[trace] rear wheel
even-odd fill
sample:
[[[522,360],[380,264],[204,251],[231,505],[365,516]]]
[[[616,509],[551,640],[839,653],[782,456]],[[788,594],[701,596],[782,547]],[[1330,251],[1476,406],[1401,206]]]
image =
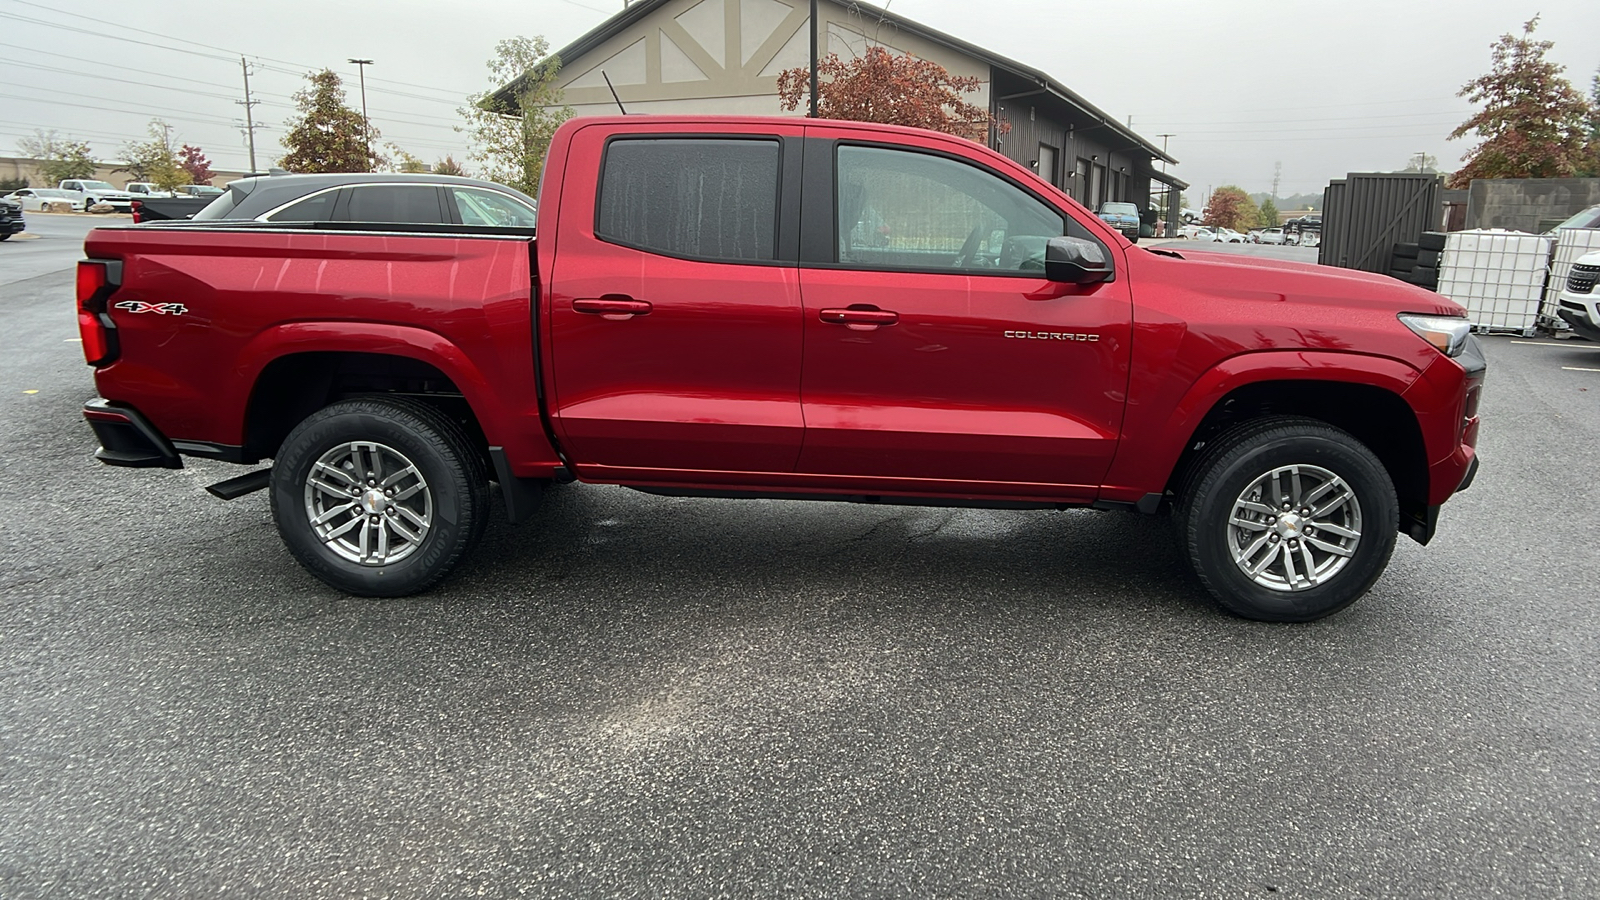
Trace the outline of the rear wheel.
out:
[[[1221,437],[1195,464],[1178,517],[1186,555],[1194,573],[1222,606],[1241,617],[1265,621],[1298,622],[1315,620],[1341,610],[1365,594],[1386,567],[1397,535],[1398,505],[1392,480],[1380,461],[1365,446],[1345,432],[1313,419],[1282,417],[1253,422]]]
[[[274,517],[285,544],[300,563],[328,585],[358,596],[402,596],[424,591],[446,577],[484,530],[489,506],[488,485],[480,454],[457,425],[430,406],[405,399],[373,398],[338,402],[306,418],[284,441],[274,465],[270,493]]]

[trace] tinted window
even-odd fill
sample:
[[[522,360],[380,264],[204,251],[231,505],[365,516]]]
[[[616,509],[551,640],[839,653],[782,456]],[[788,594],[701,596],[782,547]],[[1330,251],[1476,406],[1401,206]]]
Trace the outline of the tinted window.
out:
[[[895,150],[842,146],[837,153],[838,262],[860,267],[1043,272],[1044,247],[1048,238],[1066,234],[1067,221],[1061,213],[996,175],[967,164],[932,155]]]
[[[449,190],[456,205],[462,224],[470,225],[534,227],[536,220],[535,211],[525,204],[505,194],[480,188],[452,187]]]
[[[779,172],[779,144],[770,140],[629,139],[611,142],[606,149],[595,234],[605,240],[675,256],[717,260],[774,260]]]
[[[341,218],[345,221],[383,223],[441,223],[445,221],[441,210],[438,189],[431,185],[372,185],[351,188],[348,206]]]
[[[322,222],[331,220],[336,198],[338,194],[338,190],[330,190],[301,200],[267,217],[267,221],[282,222]]]
[[[193,216],[193,220],[211,220],[227,218],[245,197],[247,192],[239,187],[230,187],[227,191],[213,200]]]

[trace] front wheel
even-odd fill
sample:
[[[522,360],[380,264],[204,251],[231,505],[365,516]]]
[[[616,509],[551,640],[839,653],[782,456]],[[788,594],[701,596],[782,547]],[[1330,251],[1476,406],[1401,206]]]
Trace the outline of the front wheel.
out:
[[[1197,462],[1181,501],[1179,524],[1188,561],[1199,579],[1222,606],[1241,617],[1263,621],[1300,622],[1316,620],[1343,609],[1365,594],[1385,569],[1397,538],[1398,504],[1392,478],[1374,454],[1348,433],[1316,420],[1282,417],[1253,422],[1219,438]]]
[[[322,409],[299,424],[283,442],[272,470],[270,497],[275,521],[287,548],[306,569],[331,586],[357,596],[398,597],[425,591],[445,577],[468,551],[486,525],[489,502],[487,479],[480,455],[457,424],[425,404],[403,399],[375,398],[344,401]]]

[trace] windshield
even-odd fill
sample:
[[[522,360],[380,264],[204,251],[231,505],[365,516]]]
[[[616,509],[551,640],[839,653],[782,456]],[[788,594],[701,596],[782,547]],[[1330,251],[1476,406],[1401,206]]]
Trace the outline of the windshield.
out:
[[[1136,205],[1132,203],[1116,202],[1107,202],[1102,205],[1101,213],[1136,216],[1138,212]]]
[[[1586,209],[1574,215],[1553,228],[1552,232],[1562,229],[1575,228],[1600,228],[1600,204]]]
[[[101,181],[81,181],[80,183],[85,189],[104,190],[115,190],[112,185],[107,182]]]

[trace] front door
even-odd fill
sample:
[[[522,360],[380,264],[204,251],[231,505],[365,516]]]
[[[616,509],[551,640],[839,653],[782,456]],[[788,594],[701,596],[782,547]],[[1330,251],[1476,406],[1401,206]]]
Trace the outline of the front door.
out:
[[[706,473],[793,472],[803,433],[799,396],[801,361],[801,312],[794,256],[780,260],[778,227],[784,147],[781,137],[768,134],[709,138],[631,135],[606,141],[603,128],[580,131],[571,145],[571,159],[601,159],[600,165],[570,165],[556,234],[539,238],[560,242],[551,282],[552,419],[565,451],[584,476],[593,480],[716,481]]]
[[[919,480],[896,488],[934,493],[1006,493],[1091,499],[1111,461],[1120,428],[1128,375],[1131,307],[1126,279],[1085,287],[1049,282],[1042,273],[1045,242],[1054,235],[1091,236],[1087,229],[1013,179],[950,156],[904,149],[839,143],[831,148],[836,242],[825,260],[803,260],[801,287],[805,308],[805,356],[802,398],[807,430],[798,470],[810,474]],[[809,198],[812,154],[807,148]]]

